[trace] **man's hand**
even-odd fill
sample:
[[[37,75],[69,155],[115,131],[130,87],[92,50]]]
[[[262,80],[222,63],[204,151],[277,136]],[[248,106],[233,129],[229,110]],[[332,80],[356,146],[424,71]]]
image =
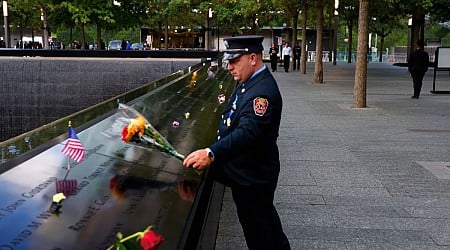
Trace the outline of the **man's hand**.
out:
[[[185,158],[183,162],[183,166],[187,167],[191,167],[198,170],[202,170],[209,166],[213,161],[213,159],[212,158],[208,156],[208,153],[206,149],[200,149],[191,153],[187,156]]]

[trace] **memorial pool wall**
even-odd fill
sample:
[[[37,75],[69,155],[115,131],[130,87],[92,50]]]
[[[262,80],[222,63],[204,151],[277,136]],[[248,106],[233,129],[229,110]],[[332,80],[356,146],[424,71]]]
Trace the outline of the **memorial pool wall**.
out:
[[[44,249],[105,249],[114,242],[117,231],[127,235],[143,230],[149,225],[166,239],[158,249],[191,249],[212,244],[224,187],[212,181],[207,170],[202,173],[182,167],[180,161],[154,148],[144,148],[126,144],[121,141],[109,138],[107,134],[118,133],[113,125],[117,117],[118,102],[130,105],[143,114],[180,153],[186,154],[195,149],[206,146],[215,140],[217,123],[225,104],[218,102],[218,94],[230,95],[234,85],[230,76],[219,63],[212,66],[210,62],[202,62],[177,71],[158,80],[148,83],[56,120],[46,125],[0,143],[4,158],[0,166],[0,179],[4,187],[1,191],[0,216],[0,249],[30,249],[37,244]],[[70,119],[87,153],[85,160],[79,164],[73,163],[71,170],[67,170],[67,157],[61,153],[67,134],[67,123]],[[51,212],[52,196],[58,192],[68,192],[58,213]],[[174,121],[180,123],[176,127]]]
[[[172,73],[200,63],[201,59],[126,58],[51,57],[0,57],[0,142],[16,136],[53,121],[145,84],[165,77]]]

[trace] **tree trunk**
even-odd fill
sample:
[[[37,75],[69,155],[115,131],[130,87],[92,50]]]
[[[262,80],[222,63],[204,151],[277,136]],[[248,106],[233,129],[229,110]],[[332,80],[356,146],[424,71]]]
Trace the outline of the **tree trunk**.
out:
[[[329,39],[328,44],[329,51],[328,56],[328,61],[331,62],[333,61],[334,46],[335,38],[334,33],[335,35],[336,31],[335,29],[329,29],[328,34]]]
[[[301,74],[306,74],[306,66],[308,51],[307,53],[306,43],[307,43],[306,39],[307,33],[306,35],[307,27],[307,0],[303,0],[302,3],[302,35],[301,54],[301,62],[300,66]]]
[[[316,51],[315,66],[314,79],[314,83],[319,83],[319,84],[323,83],[323,64],[322,60],[323,54],[323,22],[324,0],[319,0],[317,3],[317,28]]]
[[[24,48],[23,44],[24,45],[23,39],[24,27],[23,29],[24,25],[22,24],[20,25],[19,34],[20,37],[19,46],[22,50]]]
[[[168,27],[168,19],[166,16],[165,21],[165,49],[167,50],[169,47],[169,42]],[[206,41],[206,36],[205,39]]]
[[[73,27],[70,27],[69,38],[69,46],[72,50],[73,49],[72,45],[73,41]]]
[[[384,42],[385,36],[383,36],[385,35],[381,36],[380,43],[380,55],[379,62],[380,62],[384,61],[382,60],[384,52]]]
[[[367,77],[367,66],[368,44],[368,27],[369,15],[368,11],[369,5],[369,0],[360,0],[359,16],[358,23],[358,40],[356,66],[355,73],[355,77],[353,107],[356,108],[366,108],[366,99]]]
[[[299,14],[296,9],[293,9],[291,15],[292,13],[292,25],[291,25],[293,33],[292,38],[292,46],[290,47],[294,48],[297,44],[297,32],[298,24],[297,26],[298,20],[298,16]]]
[[[348,24],[349,35],[348,40],[348,63],[352,63],[352,37],[353,25],[353,21],[349,21]]]
[[[85,24],[83,23],[81,23],[82,35],[82,41],[81,48],[82,50],[86,49],[86,39],[85,28]]]
[[[409,54],[413,53],[416,49],[416,45],[419,39],[424,40],[424,34],[425,14],[423,8],[418,8],[413,12],[412,16],[412,20],[411,35],[410,43]]]
[[[205,40],[204,42],[205,46],[205,50],[210,50],[210,33],[211,35],[210,30],[210,19],[207,14],[205,24],[206,27],[204,35],[205,33]]]
[[[337,14],[339,13],[333,13],[336,14],[334,19],[334,23],[335,27],[333,31],[333,52],[333,65],[335,65],[337,64],[338,52],[338,41],[339,23],[339,17]]]
[[[48,23],[47,12],[45,8],[41,7],[41,12],[42,18],[41,16],[43,23],[43,48],[45,49],[49,49],[49,44],[48,39],[49,35],[48,28]]]
[[[101,30],[101,25],[99,24],[97,24],[96,35],[97,44],[97,48],[95,49],[100,50],[101,50],[102,45]]]

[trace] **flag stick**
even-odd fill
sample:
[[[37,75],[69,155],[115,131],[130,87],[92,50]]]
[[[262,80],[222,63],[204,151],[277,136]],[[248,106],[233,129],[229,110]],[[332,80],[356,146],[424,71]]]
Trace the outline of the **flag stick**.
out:
[[[67,176],[68,176],[69,172],[71,169],[70,161],[70,157],[68,155],[67,164],[67,168],[65,176],[63,180],[66,180]]]
[[[71,157],[67,156],[67,165],[66,172],[65,176],[63,180],[66,180],[67,177],[71,168],[70,162],[70,158]],[[71,122],[69,119],[68,123],[68,127],[71,127]]]

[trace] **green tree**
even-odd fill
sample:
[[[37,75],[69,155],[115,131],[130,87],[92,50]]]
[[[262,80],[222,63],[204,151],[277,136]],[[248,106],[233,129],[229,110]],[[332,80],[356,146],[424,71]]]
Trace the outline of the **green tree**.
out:
[[[67,9],[67,10],[71,15],[71,19],[76,25],[80,25],[82,34],[82,39],[81,48],[86,49],[87,44],[86,39],[86,35],[85,31],[86,25],[92,24],[96,26],[97,33],[96,37],[97,43],[99,50],[102,41],[101,34],[102,26],[116,22],[113,18],[112,7],[112,2],[108,0],[77,0],[75,1],[65,1],[61,3],[61,6]]]
[[[348,31],[348,43],[347,41],[348,47],[348,63],[352,63],[353,43],[353,32],[354,24],[358,21],[359,5],[358,0],[343,0],[345,1],[340,1],[340,4],[338,10],[340,17],[344,19],[346,23],[346,27]]]
[[[449,21],[450,5],[450,4],[449,0],[433,0],[432,3],[432,7],[430,11],[427,12],[430,16],[432,21],[440,22],[444,22]]]
[[[13,1],[9,1],[9,7],[10,13],[11,23],[14,27],[18,27],[20,35],[20,39],[23,40],[23,32],[27,27],[31,27],[33,31],[43,31],[43,44],[44,48],[48,48],[48,39],[50,27],[48,24],[48,16],[54,8],[54,2],[51,0],[15,0]]]
[[[82,32],[82,39],[81,48],[84,49],[86,48],[86,43],[85,26],[91,21],[90,17],[91,13],[88,2],[81,0],[76,1],[67,2],[67,1],[61,3],[61,6],[65,7],[71,15],[72,20],[73,20],[76,25],[80,25]]]
[[[260,5],[258,2],[246,0],[241,1],[229,0],[225,0],[223,1],[218,1],[214,2],[214,9],[218,9],[217,10],[218,19],[221,25],[221,29],[224,31],[229,32],[233,35],[237,35],[242,34],[246,32],[251,33],[256,32],[256,27],[255,23],[256,17],[257,12],[252,12],[255,10],[260,10]],[[244,9],[249,7],[250,5],[250,9]]]
[[[58,34],[61,34],[61,30],[69,30],[69,37],[68,39],[69,43],[73,41],[73,30],[76,26],[75,21],[71,18],[71,14],[68,10],[68,9],[60,5],[62,2],[61,0],[56,6],[54,10],[49,16],[49,22],[51,23],[54,30],[59,30]]]
[[[37,28],[40,32],[41,22],[39,16],[39,11],[33,4],[32,0],[18,0],[14,1],[9,1],[8,3],[9,11],[10,23],[13,27],[17,27],[18,31],[19,31],[20,41],[23,41],[23,34],[27,27],[31,27],[33,30]]]
[[[380,37],[380,50],[379,48],[380,53],[379,62],[382,62],[384,48],[385,38],[389,35],[396,29],[402,27],[401,24],[402,15],[396,11],[390,3],[386,1],[375,1],[370,4],[370,15],[371,17],[369,21],[369,30],[379,35]]]
[[[292,36],[289,38],[290,40],[293,48],[297,43],[297,36],[298,38],[297,32],[299,16],[300,12],[302,8],[302,2],[297,0],[275,0],[276,6],[280,9],[284,10],[286,20],[288,20],[292,29]]]
[[[101,0],[95,0],[94,2],[90,1],[94,7],[91,11],[91,21],[95,24],[96,28],[96,40],[97,48],[98,50],[102,49],[102,42],[103,44],[102,35],[102,27],[106,27],[107,25],[114,24],[115,22],[111,8],[113,7],[111,1]]]
[[[54,8],[54,2],[51,0],[34,0],[30,2],[32,7],[33,5],[35,8],[40,10],[40,18],[42,22],[43,40],[43,47],[46,49],[50,48],[49,47],[48,39],[49,37],[49,26],[48,19],[49,13],[51,13]]]
[[[412,45],[416,44],[419,39],[424,39],[425,17],[427,10],[431,10],[433,5],[432,2],[436,0],[413,0],[407,1],[395,0],[391,0],[395,9],[399,10],[399,12],[411,17],[412,22],[411,25],[411,33],[410,44]],[[409,54],[415,50],[415,46],[410,46]]]

